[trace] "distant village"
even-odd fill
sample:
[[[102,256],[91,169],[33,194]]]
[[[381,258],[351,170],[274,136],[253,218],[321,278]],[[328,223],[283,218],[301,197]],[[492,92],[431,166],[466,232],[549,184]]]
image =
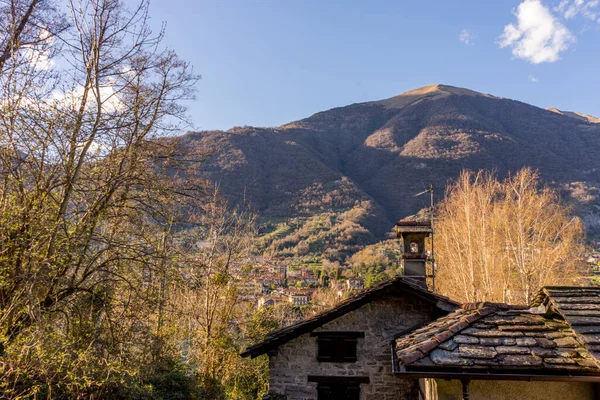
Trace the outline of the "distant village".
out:
[[[359,277],[342,278],[338,280],[320,279],[309,266],[292,267],[283,259],[273,259],[265,257],[254,257],[251,261],[254,265],[250,278],[239,284],[243,300],[247,301],[258,307],[271,307],[281,305],[289,305],[299,307],[309,306],[313,304],[313,296],[319,288],[328,288],[334,291],[339,298],[344,298],[356,291],[363,289],[365,283],[363,278]]]
[[[347,297],[355,292],[365,288],[365,279],[361,277],[341,277],[336,280],[318,276],[309,265],[292,266],[289,258],[253,257],[248,260],[254,267],[249,278],[239,282],[241,300],[246,301],[259,308],[286,305],[297,307],[323,306],[313,302],[313,297],[316,291],[322,289],[329,289],[340,299]],[[584,260],[589,268],[589,275],[591,280],[596,283],[600,283],[600,241],[592,244],[594,249],[584,256]]]

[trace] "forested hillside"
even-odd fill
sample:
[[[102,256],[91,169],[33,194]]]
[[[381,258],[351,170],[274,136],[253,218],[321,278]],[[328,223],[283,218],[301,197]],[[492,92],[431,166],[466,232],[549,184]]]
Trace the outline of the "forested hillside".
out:
[[[597,197],[600,174],[600,127],[592,117],[556,110],[547,110],[516,101],[445,85],[431,85],[385,100],[351,105],[317,113],[305,119],[274,128],[237,127],[227,131],[191,132],[176,139],[179,146],[186,152],[204,148],[214,149],[202,167],[204,175],[218,183],[224,195],[234,204],[247,200],[260,213],[268,234],[277,231],[278,249],[294,251],[301,240],[307,241],[316,251],[324,243],[302,236],[299,223],[319,214],[331,212],[348,224],[353,223],[356,229],[344,230],[347,244],[360,244],[384,238],[396,220],[415,213],[427,205],[426,199],[413,196],[430,184],[434,185],[440,199],[449,179],[456,178],[462,169],[494,169],[501,177],[526,166],[538,169],[544,181],[561,192],[585,223],[591,236],[600,232],[600,202]],[[277,223],[294,217],[293,229],[282,232]]]

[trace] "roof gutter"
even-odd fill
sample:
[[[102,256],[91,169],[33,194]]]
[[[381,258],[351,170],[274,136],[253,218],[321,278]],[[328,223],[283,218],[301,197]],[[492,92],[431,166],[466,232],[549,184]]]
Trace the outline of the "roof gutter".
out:
[[[498,380],[521,381],[549,381],[572,382],[581,382],[600,383],[600,376],[596,375],[560,375],[538,374],[506,374],[459,372],[442,372],[438,371],[426,372],[399,371],[394,364],[394,374],[406,378],[412,378],[416,379],[423,378],[435,378],[449,380],[455,379],[460,380],[468,379],[473,380]]]

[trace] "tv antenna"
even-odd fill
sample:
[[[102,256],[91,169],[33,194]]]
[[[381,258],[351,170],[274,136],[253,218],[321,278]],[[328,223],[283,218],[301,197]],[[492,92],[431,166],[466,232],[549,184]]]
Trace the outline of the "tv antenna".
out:
[[[432,282],[432,291],[435,292],[435,274],[434,241],[434,231],[433,227],[434,223],[434,189],[432,184],[430,184],[429,188],[413,196],[413,197],[417,197],[429,193],[430,195],[430,205],[429,212],[430,216],[431,232],[431,256],[432,276],[431,274]]]

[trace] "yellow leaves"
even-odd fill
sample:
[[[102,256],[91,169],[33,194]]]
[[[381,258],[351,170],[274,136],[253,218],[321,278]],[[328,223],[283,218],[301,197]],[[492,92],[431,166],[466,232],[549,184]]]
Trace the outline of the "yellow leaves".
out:
[[[482,171],[476,172],[464,171],[454,184],[449,186],[445,200],[440,206],[436,229],[437,284],[441,292],[459,300],[470,301],[496,301],[514,303],[528,303],[539,288],[546,285],[572,283],[577,276],[575,262],[582,249],[584,227],[580,220],[569,215],[570,209],[560,203],[556,192],[546,187],[540,187],[539,174],[529,169],[524,169],[500,182],[492,173]]]

